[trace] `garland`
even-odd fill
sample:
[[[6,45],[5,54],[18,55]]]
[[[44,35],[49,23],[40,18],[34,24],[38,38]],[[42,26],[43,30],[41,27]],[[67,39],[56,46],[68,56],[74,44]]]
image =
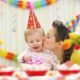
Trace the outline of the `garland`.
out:
[[[62,47],[65,51],[66,50],[70,48],[71,48],[72,44],[74,44],[74,48],[78,50],[80,49],[80,34],[77,34],[73,32],[69,33],[69,39],[65,39],[63,44]]]
[[[8,52],[5,50],[0,49],[0,57],[13,61],[17,62],[17,59],[18,55],[11,52]]]
[[[78,24],[80,19],[80,15],[76,15],[78,16],[73,17],[70,21],[66,22],[66,26],[68,30],[73,31],[73,30]]]
[[[70,20],[67,22],[66,23],[66,28],[70,31],[72,32],[70,33],[69,34],[69,39],[65,39],[63,44],[62,47],[65,51],[66,50],[70,48],[71,48],[71,47],[74,43],[74,48],[78,50],[80,49],[80,34],[77,34],[73,32],[73,31],[78,24],[80,19],[80,14],[74,17]]]
[[[17,62],[17,59],[18,55],[11,52],[7,52],[7,51],[2,49],[1,47],[0,50],[0,57],[11,60]],[[0,47],[3,43],[3,42],[0,38]],[[1,31],[0,34],[1,36]]]
[[[80,49],[80,34],[77,34],[73,32],[69,33],[69,35],[70,39],[65,39],[64,42],[62,46],[64,50],[65,50],[69,49],[72,45],[73,44],[74,44],[74,48],[78,50]],[[80,15],[76,15],[78,16],[73,17],[70,21],[66,22],[66,27],[69,31],[73,31],[78,24],[80,19]]]
[[[35,2],[31,2],[26,0],[1,0],[12,5],[16,6],[20,8],[25,9],[27,8],[28,9],[32,6],[34,8],[38,8],[50,5],[50,4],[54,4],[57,0],[40,0]]]

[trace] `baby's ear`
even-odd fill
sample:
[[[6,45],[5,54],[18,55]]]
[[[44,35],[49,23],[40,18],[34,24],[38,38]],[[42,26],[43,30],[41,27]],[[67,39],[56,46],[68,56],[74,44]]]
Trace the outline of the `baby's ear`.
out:
[[[63,43],[63,41],[59,41],[58,44],[59,47],[62,47]]]

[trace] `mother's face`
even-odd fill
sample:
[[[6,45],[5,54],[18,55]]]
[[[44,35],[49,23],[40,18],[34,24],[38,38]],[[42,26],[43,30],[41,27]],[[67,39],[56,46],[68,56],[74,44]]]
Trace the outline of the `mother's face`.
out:
[[[53,27],[52,27],[47,34],[46,38],[45,36],[44,44],[44,48],[48,49],[52,51],[56,49],[57,48],[56,35],[57,32],[55,28]]]

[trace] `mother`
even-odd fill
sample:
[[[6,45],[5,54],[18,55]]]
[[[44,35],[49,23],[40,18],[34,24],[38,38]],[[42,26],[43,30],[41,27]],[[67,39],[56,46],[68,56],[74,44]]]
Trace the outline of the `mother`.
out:
[[[73,57],[76,52],[74,49],[74,45],[70,46],[72,47],[67,50],[65,50],[62,48],[63,42],[64,40],[69,38],[69,32],[66,28],[61,21],[57,20],[55,20],[52,24],[52,26],[48,33],[47,34],[47,35],[44,41],[44,47],[47,49],[51,50],[58,58],[60,62],[61,63],[65,62],[69,60],[73,61],[74,63],[75,61],[73,58]]]

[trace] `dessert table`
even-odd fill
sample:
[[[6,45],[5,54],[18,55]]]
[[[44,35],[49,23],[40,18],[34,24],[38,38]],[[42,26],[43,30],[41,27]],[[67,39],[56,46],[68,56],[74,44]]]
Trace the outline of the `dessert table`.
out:
[[[28,70],[31,68],[28,69],[28,67],[24,65],[24,68],[20,67],[17,68],[16,66],[16,68],[12,67],[6,67],[0,68],[0,80],[80,80],[80,65],[76,64],[71,64],[69,61],[68,63],[64,63],[64,64],[57,65],[57,69],[52,71],[50,70],[44,70],[44,66],[42,70],[42,67],[39,71],[37,67],[37,69]]]
[[[57,71],[49,71],[45,74],[47,75],[41,76],[29,76],[24,72],[17,72],[13,73],[13,75],[12,76],[8,76],[4,75],[5,76],[0,76],[0,80],[80,80],[80,72],[75,74],[63,75]]]

